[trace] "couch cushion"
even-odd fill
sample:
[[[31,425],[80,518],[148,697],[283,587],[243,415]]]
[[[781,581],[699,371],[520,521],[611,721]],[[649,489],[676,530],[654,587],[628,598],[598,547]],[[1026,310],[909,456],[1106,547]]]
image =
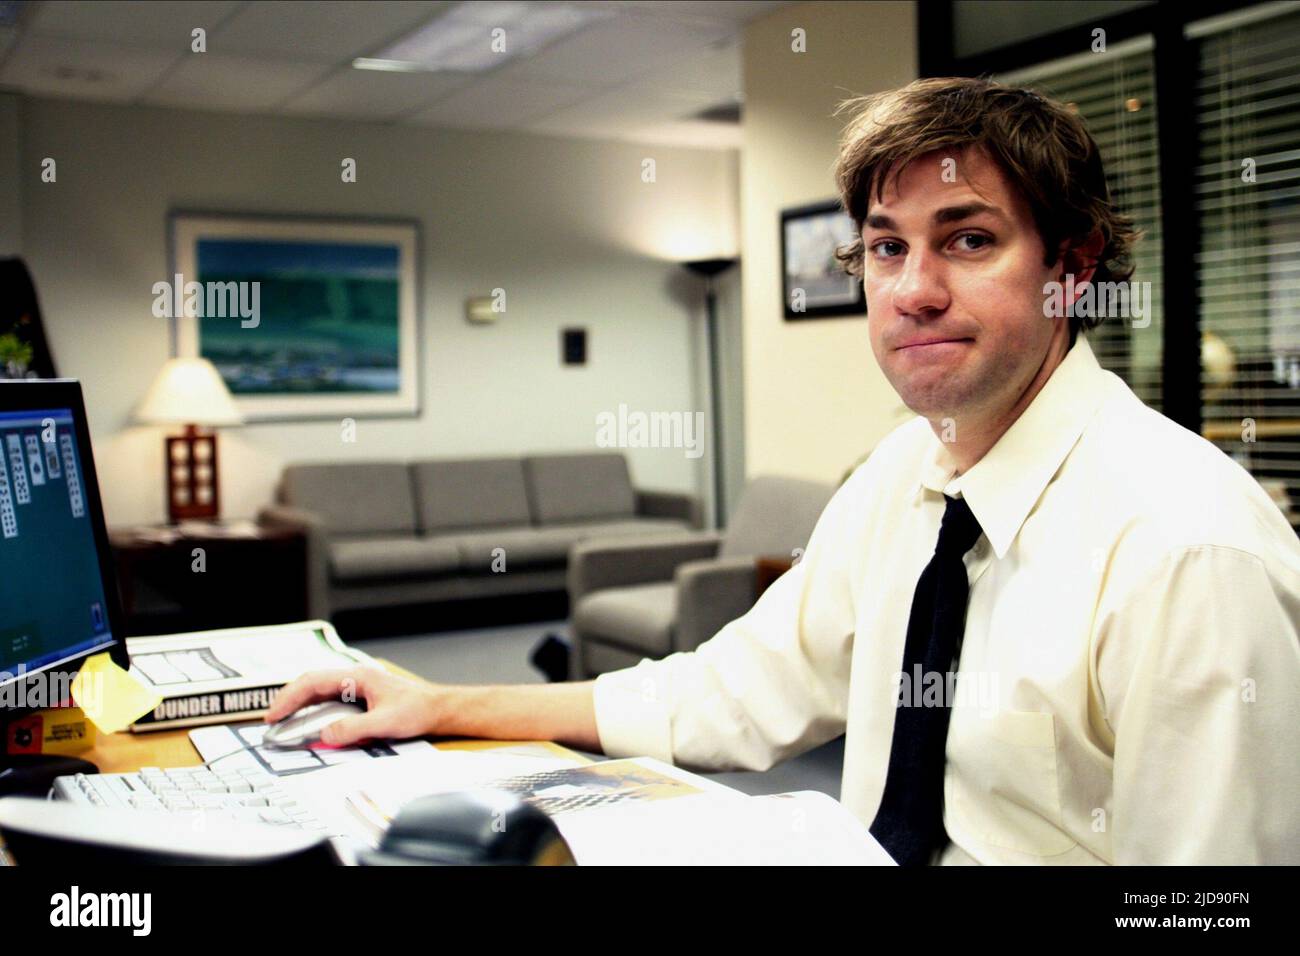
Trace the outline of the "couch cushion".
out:
[[[463,570],[473,573],[492,571],[493,551],[497,547],[505,549],[506,569],[557,566],[567,563],[569,549],[577,543],[595,538],[678,534],[689,529],[688,523],[667,519],[634,519],[619,521],[598,521],[539,527],[516,527],[441,536],[444,540],[453,541],[459,548]]]
[[[331,464],[296,464],[285,467],[281,485],[281,496],[284,503],[320,515],[330,533],[414,533],[416,526],[415,506],[408,465],[397,462],[356,462]]]
[[[517,458],[496,458],[414,462],[411,467],[421,527],[427,533],[451,530],[529,524],[531,519],[524,477],[523,461]]]
[[[533,456],[523,459],[533,522],[545,525],[599,518],[630,517],[636,513],[636,499],[625,457],[620,453]]]
[[[410,577],[429,577],[458,572],[460,568],[460,554],[455,545],[446,541],[409,536],[350,538],[337,539],[330,542],[331,569],[335,580],[342,582]]]
[[[549,526],[546,530],[552,530],[570,535],[574,543],[595,538],[624,537],[628,536],[668,534],[674,535],[693,530],[688,522],[664,518],[634,518],[618,520],[598,520]]]
[[[676,617],[676,590],[672,581],[638,586],[605,589],[591,593],[580,600],[573,612],[573,627],[585,637],[595,636],[655,657],[671,654],[674,622]]]
[[[790,556],[795,548],[804,548],[821,513],[828,503],[834,491],[831,485],[796,479],[763,475],[752,480],[747,485],[725,531],[719,553],[720,557],[757,556]]]
[[[494,549],[503,548],[506,571],[522,568],[561,567],[567,562],[569,548],[580,539],[576,534],[565,529],[539,528],[527,526],[441,536],[441,540],[454,544],[458,551],[462,571],[469,573],[493,573]]]

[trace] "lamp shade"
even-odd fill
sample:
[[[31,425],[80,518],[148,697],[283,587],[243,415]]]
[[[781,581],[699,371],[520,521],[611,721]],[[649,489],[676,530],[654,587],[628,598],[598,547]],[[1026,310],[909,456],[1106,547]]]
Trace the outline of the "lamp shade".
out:
[[[208,359],[196,358],[171,358],[159,372],[136,412],[137,421],[149,424],[178,424],[212,426],[241,424],[244,419],[219,373]]]

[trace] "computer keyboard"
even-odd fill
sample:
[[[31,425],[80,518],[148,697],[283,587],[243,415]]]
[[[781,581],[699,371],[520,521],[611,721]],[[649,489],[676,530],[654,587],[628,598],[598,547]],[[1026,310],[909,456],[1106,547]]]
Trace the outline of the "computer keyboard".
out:
[[[276,777],[259,768],[217,770],[204,766],[164,769],[149,767],[131,773],[76,775],[56,778],[50,798],[88,805],[116,808],[132,808],[148,812],[192,815],[197,826],[207,819],[268,824],[317,832],[324,836],[340,836],[282,787]]]

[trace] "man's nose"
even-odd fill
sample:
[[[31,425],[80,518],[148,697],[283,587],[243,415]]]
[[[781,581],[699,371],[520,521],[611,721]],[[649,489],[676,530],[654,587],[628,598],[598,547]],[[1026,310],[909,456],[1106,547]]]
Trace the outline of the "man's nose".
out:
[[[942,264],[935,255],[926,249],[910,251],[893,288],[893,304],[897,313],[905,315],[923,316],[929,313],[941,312],[948,307],[950,299],[943,276]]]

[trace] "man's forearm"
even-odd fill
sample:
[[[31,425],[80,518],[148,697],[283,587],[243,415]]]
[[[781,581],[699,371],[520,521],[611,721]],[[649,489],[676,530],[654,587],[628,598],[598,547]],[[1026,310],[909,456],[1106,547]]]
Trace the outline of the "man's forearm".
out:
[[[593,691],[594,681],[538,685],[440,686],[435,697],[434,734],[510,740],[552,740],[593,752],[602,751],[595,716]]]

